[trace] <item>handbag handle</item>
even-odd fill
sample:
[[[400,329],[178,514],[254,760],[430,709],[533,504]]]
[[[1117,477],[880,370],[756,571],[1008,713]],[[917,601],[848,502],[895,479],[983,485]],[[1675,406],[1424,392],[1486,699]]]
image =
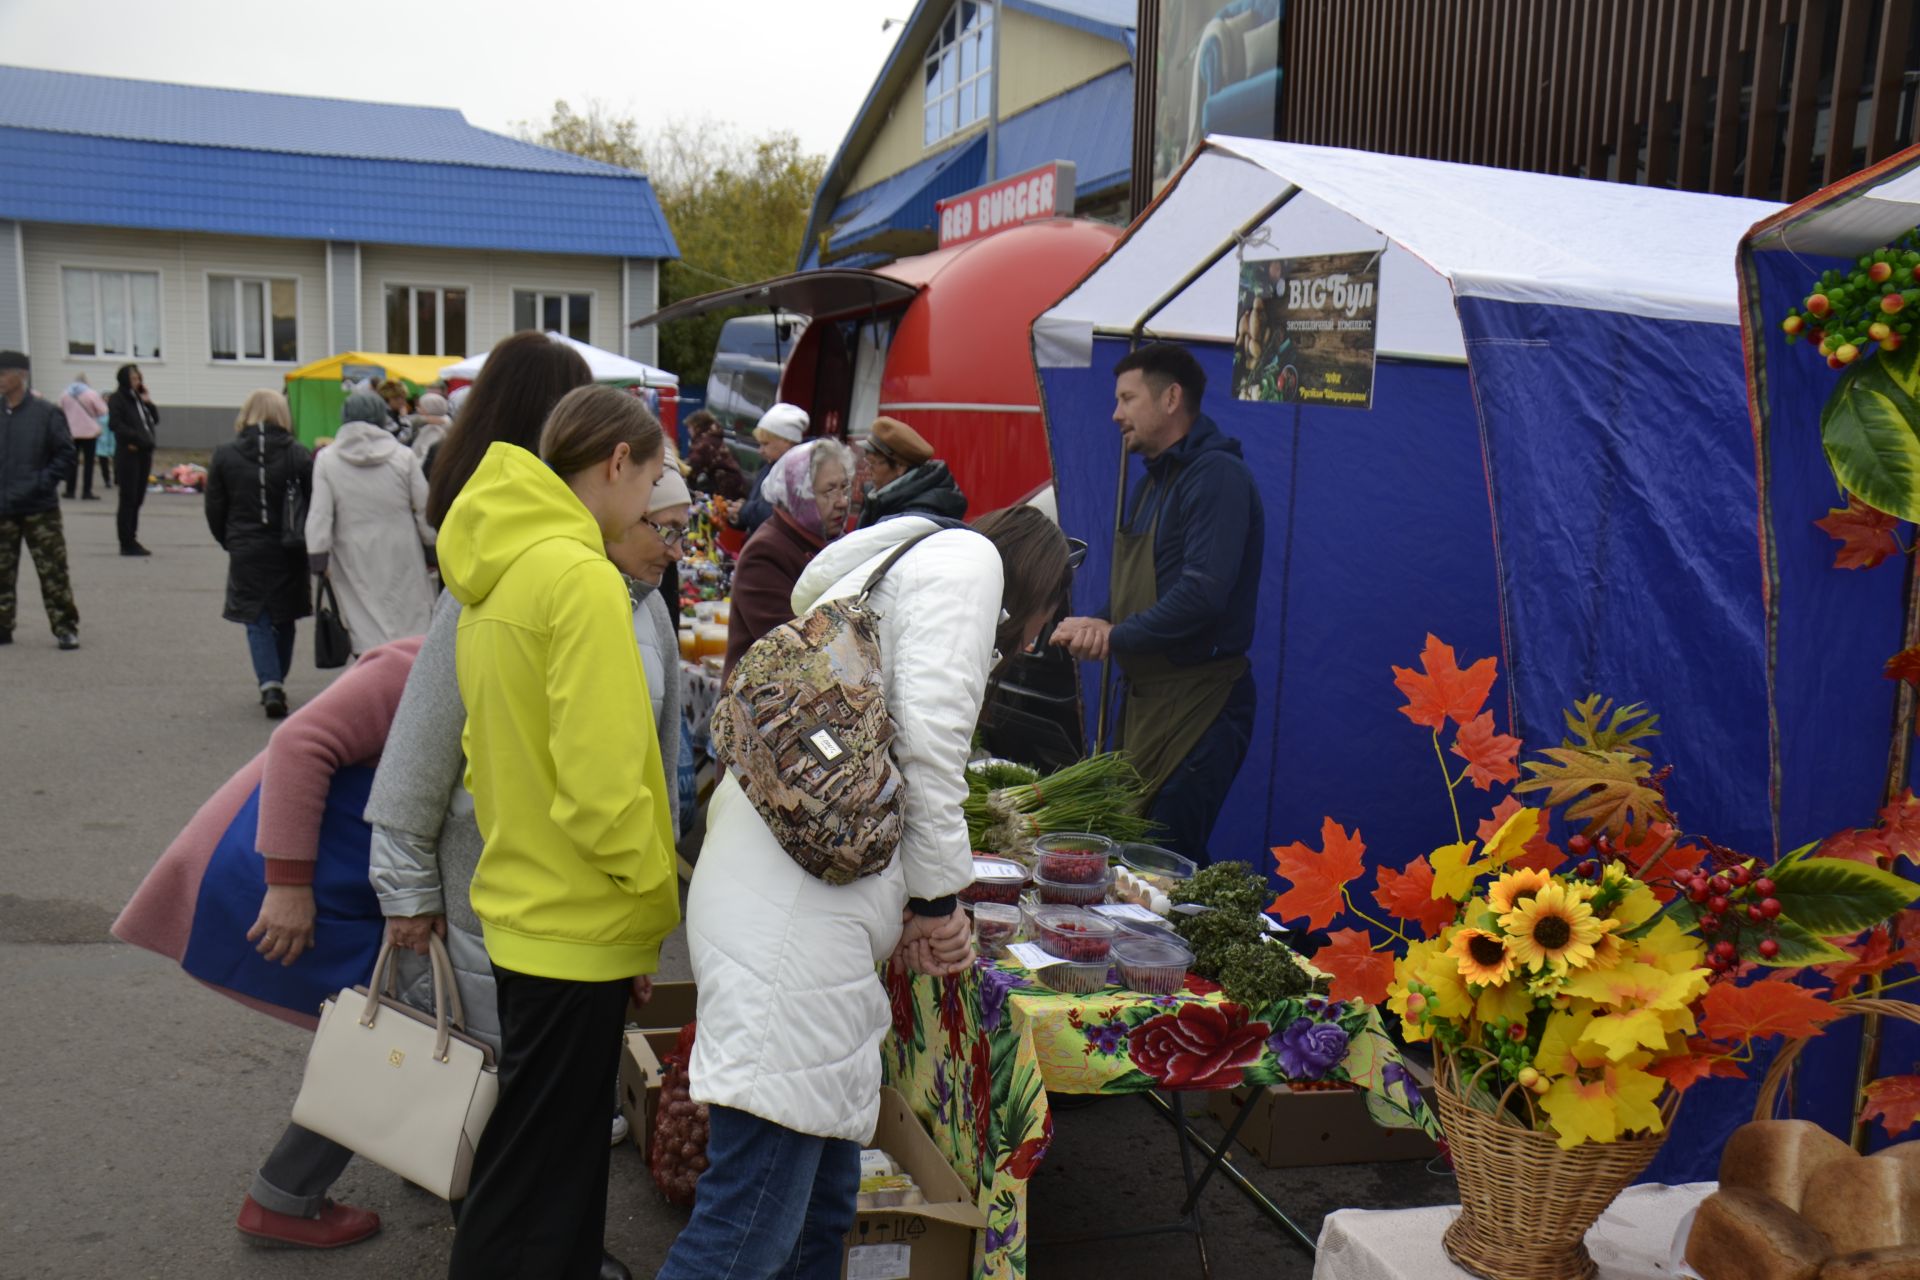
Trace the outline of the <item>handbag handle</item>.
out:
[[[435,1059],[442,1062],[449,1061],[450,1029],[450,997],[452,1022],[465,1031],[464,1012],[445,945],[437,933],[429,933],[430,978],[434,997]],[[377,957],[368,988],[370,995],[358,1020],[362,1026],[372,1028],[375,1024],[381,1004],[383,976],[389,995],[397,991],[397,972],[392,963],[395,952],[391,939],[385,939]]]

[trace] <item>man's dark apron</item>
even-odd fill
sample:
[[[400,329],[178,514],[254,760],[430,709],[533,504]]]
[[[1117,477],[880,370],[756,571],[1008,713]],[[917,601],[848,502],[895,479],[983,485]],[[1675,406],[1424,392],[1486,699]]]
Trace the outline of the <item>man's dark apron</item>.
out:
[[[1122,709],[1120,742],[1146,784],[1149,799],[1159,792],[1225,709],[1235,684],[1250,668],[1244,654],[1178,667],[1162,654],[1114,654],[1126,678],[1127,695]],[[1160,598],[1153,549],[1164,501],[1156,509],[1150,527],[1143,532],[1120,532],[1115,539],[1110,584],[1110,609],[1115,625],[1153,606]],[[1135,505],[1129,528],[1159,482],[1150,479]]]

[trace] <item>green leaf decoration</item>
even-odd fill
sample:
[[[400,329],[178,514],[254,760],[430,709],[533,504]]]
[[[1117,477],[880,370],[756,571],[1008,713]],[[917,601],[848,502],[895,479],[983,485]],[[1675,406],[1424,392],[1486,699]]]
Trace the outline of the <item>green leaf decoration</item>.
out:
[[[1779,925],[1791,923],[1820,938],[1849,937],[1888,919],[1920,897],[1920,886],[1879,868],[1836,858],[1809,858],[1774,868],[1771,875],[1782,910]]]
[[[1600,829],[1623,830],[1633,825],[1672,820],[1661,794],[1646,784],[1652,766],[1626,751],[1589,751],[1578,748],[1562,747],[1541,750],[1546,762],[1528,760],[1524,766],[1537,776],[1512,787],[1516,794],[1546,789],[1548,807],[1567,805],[1565,815],[1569,821],[1585,821],[1588,834]]]
[[[1640,758],[1648,758],[1651,753],[1645,748],[1637,745],[1640,739],[1658,736],[1658,715],[1650,714],[1642,703],[1636,703],[1615,709],[1612,698],[1604,699],[1596,693],[1578,701],[1563,714],[1569,733],[1562,745],[1593,751],[1621,751]]]
[[[1822,440],[1827,459],[1840,485],[1863,501],[1902,520],[1920,520],[1920,404],[1886,365],[1883,356],[1851,366],[1841,377],[1821,414]]]
[[[1897,352],[1888,352],[1883,345],[1877,352],[1872,363],[1902,391],[1912,398],[1920,399],[1920,343],[1909,341]]]
[[[1774,922],[1773,937],[1780,947],[1777,955],[1771,959],[1755,954],[1741,956],[1763,966],[1783,968],[1848,962],[1852,957],[1845,951],[1811,932],[1784,914]]]

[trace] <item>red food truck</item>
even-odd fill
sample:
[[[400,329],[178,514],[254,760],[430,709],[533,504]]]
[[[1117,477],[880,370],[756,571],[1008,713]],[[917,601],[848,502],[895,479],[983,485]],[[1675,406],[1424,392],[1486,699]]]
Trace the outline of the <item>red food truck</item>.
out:
[[[931,443],[970,500],[970,516],[1022,501],[1050,482],[1052,471],[1029,344],[1029,328],[1038,314],[1068,292],[1117,239],[1121,229],[1085,219],[1047,218],[1014,226],[986,237],[867,270],[826,267],[683,300],[635,323],[639,328],[723,308],[756,308],[811,317],[782,377],[780,398],[808,410],[814,434],[859,441],[882,413],[906,421]]]

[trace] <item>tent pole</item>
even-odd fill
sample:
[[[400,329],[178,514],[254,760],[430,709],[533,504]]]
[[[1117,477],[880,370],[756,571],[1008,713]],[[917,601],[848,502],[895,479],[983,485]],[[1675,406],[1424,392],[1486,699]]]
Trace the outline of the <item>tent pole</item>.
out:
[[[1920,705],[1920,692],[1911,682],[1897,681],[1887,772],[1883,787],[1883,807],[1899,803],[1907,788],[1917,709]],[[1852,1145],[1864,1154],[1869,1141],[1869,1126],[1863,1113],[1864,1088],[1876,1077],[1882,1037],[1882,1019],[1877,1013],[1863,1016],[1861,1051],[1857,1066],[1853,1105]],[[1920,645],[1920,565],[1911,556],[1907,558],[1902,650]],[[1878,995],[1882,984],[1881,975],[1874,975],[1867,994]]]

